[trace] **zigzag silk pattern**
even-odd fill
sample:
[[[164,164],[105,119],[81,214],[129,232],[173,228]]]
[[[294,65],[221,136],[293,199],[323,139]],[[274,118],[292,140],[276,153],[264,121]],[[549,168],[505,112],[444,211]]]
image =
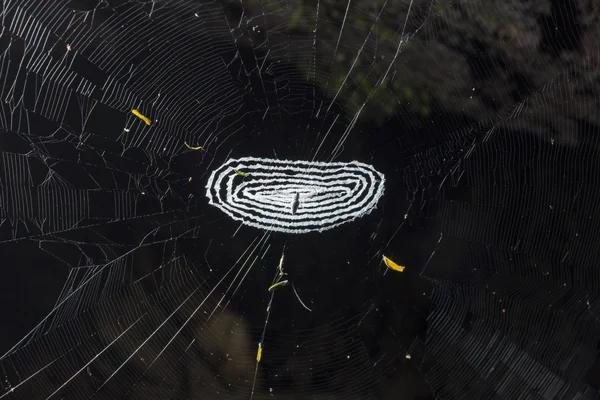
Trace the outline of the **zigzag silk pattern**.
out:
[[[210,204],[216,206],[232,218],[246,225],[265,230],[296,234],[327,230],[349,222],[370,212],[375,208],[384,191],[385,177],[371,166],[357,161],[347,162],[317,162],[248,157],[236,159],[230,159],[211,173],[206,186],[206,193]]]

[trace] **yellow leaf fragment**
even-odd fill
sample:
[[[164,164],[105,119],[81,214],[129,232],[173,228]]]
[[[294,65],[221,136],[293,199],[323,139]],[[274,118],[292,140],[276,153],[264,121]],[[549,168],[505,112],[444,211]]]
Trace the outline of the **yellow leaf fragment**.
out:
[[[132,114],[133,114],[142,120],[148,125],[151,125],[152,121],[147,117],[142,114],[137,110],[136,109],[132,109]]]
[[[268,288],[268,292],[271,292],[276,289],[280,287],[282,287],[288,284],[288,280],[284,280],[284,281],[279,282],[272,285]]]
[[[257,355],[257,362],[260,362],[261,361],[262,353],[262,347],[260,343],[258,348]]]
[[[399,272],[403,272],[405,268],[405,267],[398,264],[393,261],[387,257],[385,256],[383,256],[383,260],[387,267],[391,269]]]
[[[235,173],[243,177],[247,177],[251,175],[248,173],[244,173],[238,170],[234,169],[232,169],[236,172]]]
[[[191,146],[184,141],[184,144],[188,149],[197,151],[202,149],[202,146],[197,146],[195,147]]]

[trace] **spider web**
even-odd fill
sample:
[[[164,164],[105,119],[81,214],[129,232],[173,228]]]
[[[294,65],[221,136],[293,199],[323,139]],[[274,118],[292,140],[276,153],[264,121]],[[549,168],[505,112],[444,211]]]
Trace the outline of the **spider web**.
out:
[[[595,115],[598,60],[596,8],[585,2],[514,2],[406,0],[334,2],[284,1],[205,2],[191,1],[6,1],[2,3],[0,135],[0,232],[7,299],[6,315],[14,317],[30,307],[35,318],[4,334],[11,342],[1,360],[4,399],[353,398],[593,398],[596,392],[585,377],[595,360],[599,340],[597,251],[597,123]],[[229,160],[247,157],[331,163],[357,161],[371,165],[386,177],[386,191],[375,211],[328,231],[295,235],[261,230],[232,219],[207,203],[205,185],[211,173]],[[294,286],[268,291],[284,255],[283,269]],[[408,267],[403,274],[385,273],[382,254]]]

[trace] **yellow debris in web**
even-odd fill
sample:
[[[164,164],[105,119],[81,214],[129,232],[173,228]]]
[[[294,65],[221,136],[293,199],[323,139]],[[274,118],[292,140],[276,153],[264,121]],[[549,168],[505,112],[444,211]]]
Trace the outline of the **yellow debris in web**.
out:
[[[399,272],[403,272],[405,268],[405,267],[398,264],[393,261],[387,257],[385,256],[383,256],[383,260],[387,267],[391,269]]]
[[[259,342],[259,345],[257,355],[257,362],[260,362],[261,361],[262,353],[262,346]]]
[[[137,110],[136,109],[132,109],[132,114],[136,116],[142,120],[148,125],[151,125],[152,121],[147,117],[142,114]]]
[[[194,147],[195,146],[191,146],[186,142],[184,140],[184,144],[188,149],[197,151],[202,149],[202,146],[198,146]]]
[[[268,292],[271,292],[276,289],[280,287],[286,286],[287,285],[289,281],[287,280],[283,280],[285,281],[281,281],[272,285],[268,288]]]
[[[236,169],[232,169],[236,172],[235,173],[243,177],[248,177],[251,175],[248,173],[244,173]]]

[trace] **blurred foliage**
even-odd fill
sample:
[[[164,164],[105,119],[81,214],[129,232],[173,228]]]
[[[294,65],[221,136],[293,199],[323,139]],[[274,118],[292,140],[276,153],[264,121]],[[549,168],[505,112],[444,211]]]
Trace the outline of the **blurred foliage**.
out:
[[[476,20],[482,24],[487,25],[489,25],[493,23],[493,19],[488,15],[481,14],[477,14],[476,16]]]
[[[314,81],[330,98],[335,98],[341,104],[350,118],[362,107],[360,119],[381,125],[395,113],[398,108],[405,107],[427,117],[431,112],[432,96],[425,88],[419,87],[407,78],[394,73],[395,68],[388,68],[401,39],[396,27],[382,18],[375,22],[375,16],[350,9],[344,22],[345,10],[332,7],[328,9],[320,8],[318,26],[315,25],[316,6],[314,2],[299,2],[292,5],[286,30],[292,35],[310,37],[316,34],[317,41],[326,45],[318,44],[319,48],[326,47],[331,49],[331,56],[320,52],[316,59],[296,59],[297,66],[304,76]],[[343,21],[344,24],[343,39],[334,56],[335,47]],[[370,31],[369,42],[361,54],[357,52]]]

